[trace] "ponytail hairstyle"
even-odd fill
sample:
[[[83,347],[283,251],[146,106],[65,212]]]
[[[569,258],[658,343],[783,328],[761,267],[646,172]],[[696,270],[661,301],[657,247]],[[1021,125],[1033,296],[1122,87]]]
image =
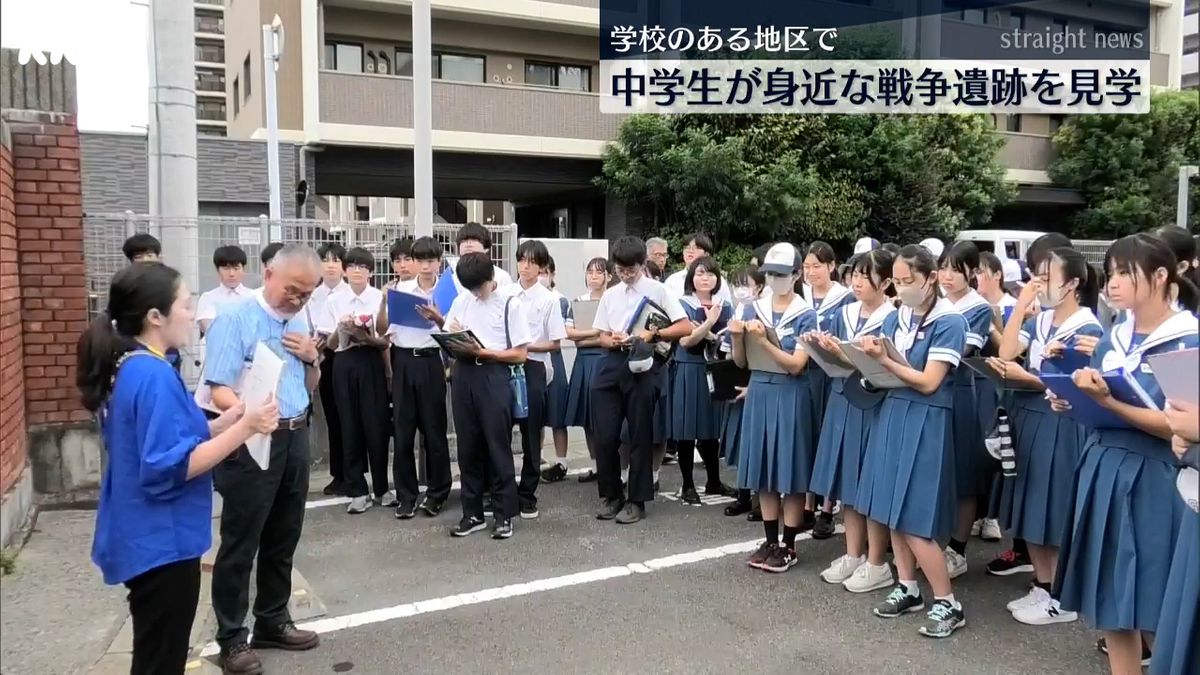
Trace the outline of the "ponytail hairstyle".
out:
[[[882,248],[880,248],[854,256],[852,272],[860,274],[866,277],[874,288],[881,289],[886,297],[895,297],[896,291],[892,281],[893,265],[895,258],[891,252]]]
[[[1075,279],[1078,283],[1074,293],[1079,304],[1090,309],[1094,312],[1097,310],[1103,274],[1087,262],[1079,251],[1071,247],[1056,247],[1049,252],[1049,259],[1050,265],[1058,267],[1061,271],[1064,283]]]
[[[1175,226],[1162,226],[1154,234],[1165,243],[1172,251],[1177,259],[1176,268],[1180,277],[1178,293],[1179,302],[1187,308],[1193,311],[1197,311],[1197,304],[1200,299],[1200,268],[1195,267],[1194,260],[1197,254],[1196,241],[1185,229]]]
[[[980,255],[977,245],[973,242],[966,240],[962,240],[945,249],[938,260],[938,269],[948,269],[962,274],[966,280],[969,288],[974,289],[979,285],[976,278],[976,273],[980,267]]]
[[[801,264],[805,261],[808,256],[813,256],[818,262],[831,266],[830,275],[831,282],[835,282],[840,283],[841,280],[838,268],[836,255],[834,250],[830,244],[822,241],[816,241],[808,246]]]
[[[928,301],[931,306],[936,303],[939,297],[936,278],[937,264],[932,252],[927,248],[918,244],[910,244],[902,247],[893,262],[893,276],[895,262],[903,261],[914,273],[918,273],[925,277],[926,282],[933,281],[933,288]]]
[[[1108,250],[1105,257],[1105,269],[1110,276],[1120,272],[1129,274],[1136,284],[1139,276],[1148,279],[1160,268],[1166,269],[1166,282],[1163,287],[1164,298],[1171,300],[1172,290],[1176,290],[1178,302],[1186,309],[1195,312],[1200,304],[1200,297],[1195,286],[1189,280],[1180,278],[1175,255],[1164,241],[1156,236],[1140,233],[1118,239]]]
[[[82,333],[77,344],[77,360],[76,385],[80,392],[82,404],[89,411],[96,412],[102,407],[110,394],[118,362],[123,355],[138,348],[137,337],[142,334],[149,311],[157,309],[162,315],[168,315],[175,301],[181,277],[175,269],[157,262],[136,263],[117,272],[110,284],[107,309],[96,318],[86,331]]]

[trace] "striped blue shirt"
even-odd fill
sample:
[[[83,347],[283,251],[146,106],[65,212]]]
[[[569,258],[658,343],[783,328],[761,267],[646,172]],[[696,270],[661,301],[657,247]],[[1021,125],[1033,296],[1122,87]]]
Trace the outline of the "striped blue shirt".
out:
[[[256,345],[261,341],[285,362],[276,396],[281,417],[290,418],[305,414],[311,401],[305,382],[305,365],[284,348],[281,340],[286,333],[312,334],[306,309],[290,319],[285,319],[268,307],[259,289],[251,301],[240,303],[219,314],[213,322],[206,336],[207,346],[203,380],[210,385],[235,386],[244,368],[252,362]]]

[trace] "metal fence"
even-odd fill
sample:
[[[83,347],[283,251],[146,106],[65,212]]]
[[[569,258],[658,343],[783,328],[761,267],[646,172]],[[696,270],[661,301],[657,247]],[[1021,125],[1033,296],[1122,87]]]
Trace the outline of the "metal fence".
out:
[[[1082,254],[1087,262],[1100,266],[1102,266],[1104,261],[1106,252],[1113,242],[1112,240],[1082,240],[1076,239],[1072,241],[1072,246]]]

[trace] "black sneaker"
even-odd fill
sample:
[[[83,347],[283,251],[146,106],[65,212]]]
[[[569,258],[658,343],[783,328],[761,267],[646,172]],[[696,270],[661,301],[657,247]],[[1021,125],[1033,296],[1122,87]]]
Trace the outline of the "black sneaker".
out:
[[[835,528],[832,514],[822,512],[817,514],[815,523],[812,530],[812,538],[816,540],[821,540],[831,538],[835,533]]]
[[[405,520],[413,518],[415,516],[417,508],[415,502],[402,501],[395,508],[394,514],[397,519]]]
[[[803,513],[802,521],[799,527],[799,532],[805,532],[811,530],[815,527],[816,520],[815,515],[812,511],[805,510]]]
[[[761,569],[766,560],[773,554],[774,548],[778,547],[778,543],[764,540],[756,550],[751,555],[747,560],[747,565],[757,569]]]
[[[797,564],[798,560],[794,549],[789,548],[784,545],[778,545],[773,548],[771,553],[759,568],[765,571],[775,573],[784,573]]]
[[[520,504],[519,511],[520,518],[530,520],[535,519],[540,515],[535,501],[529,500],[522,500]]]
[[[677,463],[677,451],[666,451],[663,456],[662,465],[669,465]]]
[[[513,530],[511,520],[506,518],[496,518],[492,531],[491,538],[497,540],[510,538],[513,534]]]
[[[330,483],[323,488],[323,494],[329,496],[340,496],[344,495],[344,487],[342,482],[334,478]]]
[[[452,536],[459,537],[465,537],[482,530],[486,529],[486,524],[484,520],[474,516],[464,517],[457,526],[451,532]]]
[[[445,501],[441,500],[426,498],[421,505],[421,509],[428,517],[435,517],[439,515],[444,506]]]
[[[681,490],[680,496],[683,502],[690,505],[698,506],[702,504],[701,498],[695,488],[685,488]]]
[[[632,502],[627,502],[621,513],[616,516],[615,521],[619,524],[633,524],[645,519],[645,506]]]
[[[745,514],[751,511],[752,507],[750,503],[738,501],[725,507],[723,514],[726,516],[733,517]]]
[[[737,489],[724,484],[725,483],[716,483],[718,484],[706,486],[705,491],[705,495],[712,496],[736,497],[738,493]]]
[[[578,479],[578,483],[587,483],[596,482],[598,479],[598,475],[595,470],[589,469],[588,471],[580,475]]]
[[[1151,663],[1152,652],[1143,639],[1142,644],[1142,648],[1141,665],[1144,667],[1149,667]],[[1096,641],[1096,649],[1107,656],[1108,653],[1106,639],[1102,637]]]
[[[945,638],[950,636],[953,632],[966,624],[965,615],[961,608],[953,606],[948,600],[938,599],[932,604],[924,622],[917,631],[922,635],[933,638]]]
[[[624,505],[624,500],[620,499],[609,499],[603,501],[601,509],[595,517],[600,520],[611,520],[615,519],[622,509]]]
[[[543,482],[550,483],[561,482],[567,477],[568,473],[566,468],[563,464],[557,463],[550,467],[541,471],[540,477]]]
[[[747,522],[762,522],[763,518],[762,513],[760,508],[753,508],[753,506],[751,510],[747,515]]]
[[[1021,555],[1010,549],[1001,553],[986,565],[986,572],[991,575],[1000,576],[1005,576],[1022,573],[1030,573],[1034,571],[1030,558],[1026,555]]]
[[[925,607],[921,594],[909,595],[905,588],[902,584],[896,584],[885,600],[872,610],[875,615],[882,618],[896,618],[908,613],[919,612]]]

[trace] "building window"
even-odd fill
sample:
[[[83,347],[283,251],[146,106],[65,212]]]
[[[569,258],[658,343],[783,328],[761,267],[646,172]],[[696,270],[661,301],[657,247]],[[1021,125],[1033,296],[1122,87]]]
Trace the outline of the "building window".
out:
[[[197,118],[204,120],[224,121],[226,118],[226,108],[224,102],[212,101],[199,101],[197,104]]]
[[[484,57],[453,54],[436,54],[435,77],[445,80],[482,83],[485,79],[485,62]]]
[[[252,79],[250,55],[248,53],[243,62],[242,72],[243,94],[245,98],[244,100],[248,100],[251,94],[252,86]]]
[[[196,44],[194,52],[195,61],[224,64],[224,49],[223,45],[206,44]]]
[[[221,14],[205,12],[201,10],[197,10],[194,16],[194,30],[199,33],[218,34],[224,35],[224,25],[223,18]]]
[[[552,87],[574,91],[590,91],[590,82],[591,68],[587,66],[579,66],[543,63],[527,61],[525,69],[525,84]]]
[[[1026,21],[1026,17],[1024,13],[1013,11],[1008,12],[1007,27],[1015,29],[1025,29]]]
[[[226,88],[225,83],[225,74],[206,70],[197,70],[195,76],[195,87],[197,91],[218,92],[224,93]]]
[[[240,105],[241,99],[239,95],[239,79],[235,77],[232,88],[233,113],[235,117],[240,113]]]
[[[363,59],[363,46],[359,44],[343,42],[327,42],[325,46],[325,68],[339,72],[356,73],[362,73],[364,68]]]
[[[1021,114],[1006,114],[1006,131],[1011,132],[1021,132]]]
[[[404,48],[397,48],[395,51],[395,66],[393,72],[396,75],[410,77],[413,75],[413,57],[410,49]]]

